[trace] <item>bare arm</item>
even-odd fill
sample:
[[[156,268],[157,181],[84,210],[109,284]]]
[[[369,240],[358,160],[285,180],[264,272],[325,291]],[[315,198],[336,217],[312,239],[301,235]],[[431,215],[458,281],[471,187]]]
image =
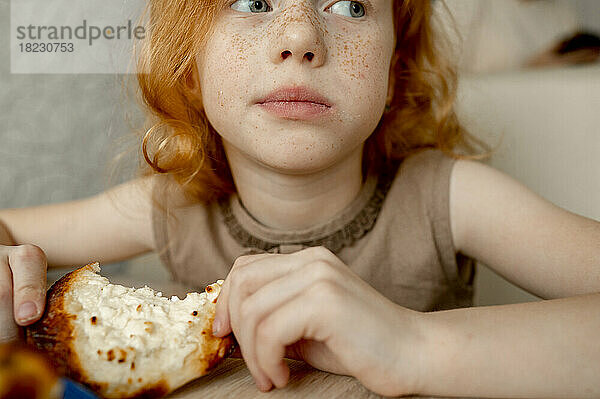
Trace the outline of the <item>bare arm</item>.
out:
[[[452,230],[457,249],[480,260],[516,284],[544,298],[572,297],[531,303],[463,309],[423,314],[425,345],[422,358],[424,372],[420,393],[430,395],[455,395],[485,397],[536,397],[555,398],[600,396],[600,346],[598,342],[600,321],[600,223],[568,212],[549,203],[509,177],[484,165],[473,162],[458,161],[454,169],[451,184],[451,208]]]
[[[0,244],[11,245],[33,244],[41,248],[46,254],[49,267],[77,266],[96,260],[102,263],[109,263],[126,259],[149,251],[154,248],[151,222],[150,179],[139,179],[122,184],[105,192],[89,198],[62,203],[25,208],[0,210]]]
[[[11,235],[10,234],[8,229],[0,219],[0,245],[15,245],[15,243]]]
[[[597,341],[600,330],[600,293],[581,296],[520,304],[450,310],[423,314],[425,345],[421,353],[423,376],[419,393],[425,395],[480,397],[561,398],[600,398],[600,346]]]
[[[520,183],[503,173],[483,164],[467,161],[456,161],[451,180],[450,207],[453,239],[457,250],[484,263],[514,284],[542,298],[549,299],[589,293],[600,292],[600,222],[566,211],[537,195]]]
[[[0,342],[13,339],[17,334],[16,322],[22,326],[28,325],[40,318],[45,305],[46,267],[76,267],[95,261],[105,264],[129,258],[155,249],[152,225],[152,188],[156,183],[167,189],[175,205],[187,203],[187,199],[176,183],[171,183],[166,176],[154,176],[130,181],[93,197],[64,203],[17,209],[0,210]]]

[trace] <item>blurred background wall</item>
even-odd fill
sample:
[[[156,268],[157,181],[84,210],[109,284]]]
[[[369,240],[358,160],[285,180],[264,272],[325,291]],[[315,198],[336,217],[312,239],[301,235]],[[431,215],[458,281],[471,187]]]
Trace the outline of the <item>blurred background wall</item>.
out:
[[[84,74],[30,75],[10,74],[10,0],[0,0],[0,165],[0,208],[23,207],[82,198],[98,193],[106,188],[110,159],[124,148],[117,140],[130,134],[132,127],[140,128],[142,119],[141,111],[122,88],[123,75]],[[507,135],[497,158],[491,161],[494,166],[516,177],[549,199],[586,216],[600,218],[599,199],[600,164],[589,156],[600,152],[597,110],[600,105],[600,69],[594,65],[585,67],[564,67],[550,71],[512,69],[490,73],[475,73],[464,77],[460,96],[461,116],[472,131],[493,143],[502,134]],[[509,303],[535,299],[482,266],[477,281],[477,304]],[[167,278],[167,274],[153,254],[134,260],[107,266],[108,274],[126,274],[152,280]],[[600,2],[596,0],[561,0],[575,10],[579,26],[600,31]],[[133,155],[123,161],[124,170],[112,183],[126,180],[128,167],[131,171],[139,160],[137,156]],[[576,195],[572,198],[563,195],[567,188]],[[65,271],[57,271],[48,277],[55,278]],[[568,160],[559,157],[570,152]],[[510,0],[475,0],[501,2]],[[568,147],[577,142],[576,148]]]
[[[123,80],[127,75],[103,74],[12,74],[10,68],[10,0],[0,0],[0,102],[0,208],[23,207],[66,201],[90,196],[99,193],[111,184],[111,159],[125,149],[123,145],[131,135],[132,128],[141,126],[142,115],[140,110],[132,99]],[[132,170],[137,162],[135,157],[131,156],[121,160],[122,172],[114,175],[114,184],[127,179],[127,170]],[[106,271],[116,273],[124,270],[125,262],[107,266]],[[52,279],[65,271],[56,271],[49,274]],[[55,12],[64,12],[60,7]]]
[[[581,26],[585,28],[595,30],[596,32],[600,32],[600,2],[596,0],[571,0],[577,13]]]

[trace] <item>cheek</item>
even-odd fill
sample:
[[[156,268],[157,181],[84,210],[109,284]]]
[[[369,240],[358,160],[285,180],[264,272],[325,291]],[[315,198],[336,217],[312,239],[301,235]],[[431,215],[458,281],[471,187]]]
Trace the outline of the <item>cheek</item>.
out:
[[[344,31],[345,27],[341,33],[335,35],[335,41],[338,47],[331,53],[337,60],[339,73],[343,75],[346,81],[354,83],[354,85],[367,86],[371,89],[381,90],[383,86],[386,89],[388,77],[390,53],[389,49],[386,49],[384,42],[381,36],[382,32],[375,31],[372,33],[360,35],[352,34]]]
[[[209,40],[200,58],[199,65],[200,80],[202,91],[203,102],[209,119],[217,117],[216,112],[234,108],[248,93],[247,83],[252,79],[252,71],[248,60],[252,58],[254,53],[251,47],[252,40],[236,33],[229,33],[215,32],[214,37],[221,38],[217,40]]]
[[[353,36],[348,33],[343,32],[335,36],[337,47],[331,54],[336,60],[338,81],[343,82],[345,93],[351,93],[353,100],[350,104],[352,112],[363,117],[369,115],[368,119],[372,122],[379,119],[383,110],[387,96],[390,62],[391,56],[390,51],[377,33],[358,36]]]

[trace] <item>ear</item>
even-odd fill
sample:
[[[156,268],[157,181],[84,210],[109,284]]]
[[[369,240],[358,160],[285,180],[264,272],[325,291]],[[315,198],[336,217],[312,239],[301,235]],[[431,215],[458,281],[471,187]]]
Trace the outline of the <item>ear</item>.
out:
[[[191,93],[200,98],[201,91],[200,88],[200,83],[197,63],[195,59],[190,66],[190,71],[187,75],[185,80],[186,86],[190,89]]]
[[[189,91],[188,95],[192,97],[188,99],[195,108],[199,111],[203,109],[202,100],[202,95],[197,63],[195,59],[191,64],[189,72],[186,75],[184,79],[185,85]]]

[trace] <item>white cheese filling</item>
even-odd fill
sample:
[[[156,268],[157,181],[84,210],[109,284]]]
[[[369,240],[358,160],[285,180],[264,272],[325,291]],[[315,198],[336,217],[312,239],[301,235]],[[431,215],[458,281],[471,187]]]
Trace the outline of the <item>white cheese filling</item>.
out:
[[[223,280],[207,287],[207,292],[199,293],[190,293],[182,300],[175,296],[170,299],[163,297],[161,292],[156,292],[147,286],[137,289],[111,284],[108,279],[91,271],[84,271],[85,275],[84,281],[78,283],[65,300],[68,313],[76,314],[77,318],[73,320],[76,348],[84,369],[88,370],[92,378],[101,381],[119,381],[125,384],[144,384],[146,380],[158,380],[162,369],[168,371],[181,369],[187,356],[199,348],[203,339],[202,330],[211,329],[207,317],[213,314],[215,305]]]

